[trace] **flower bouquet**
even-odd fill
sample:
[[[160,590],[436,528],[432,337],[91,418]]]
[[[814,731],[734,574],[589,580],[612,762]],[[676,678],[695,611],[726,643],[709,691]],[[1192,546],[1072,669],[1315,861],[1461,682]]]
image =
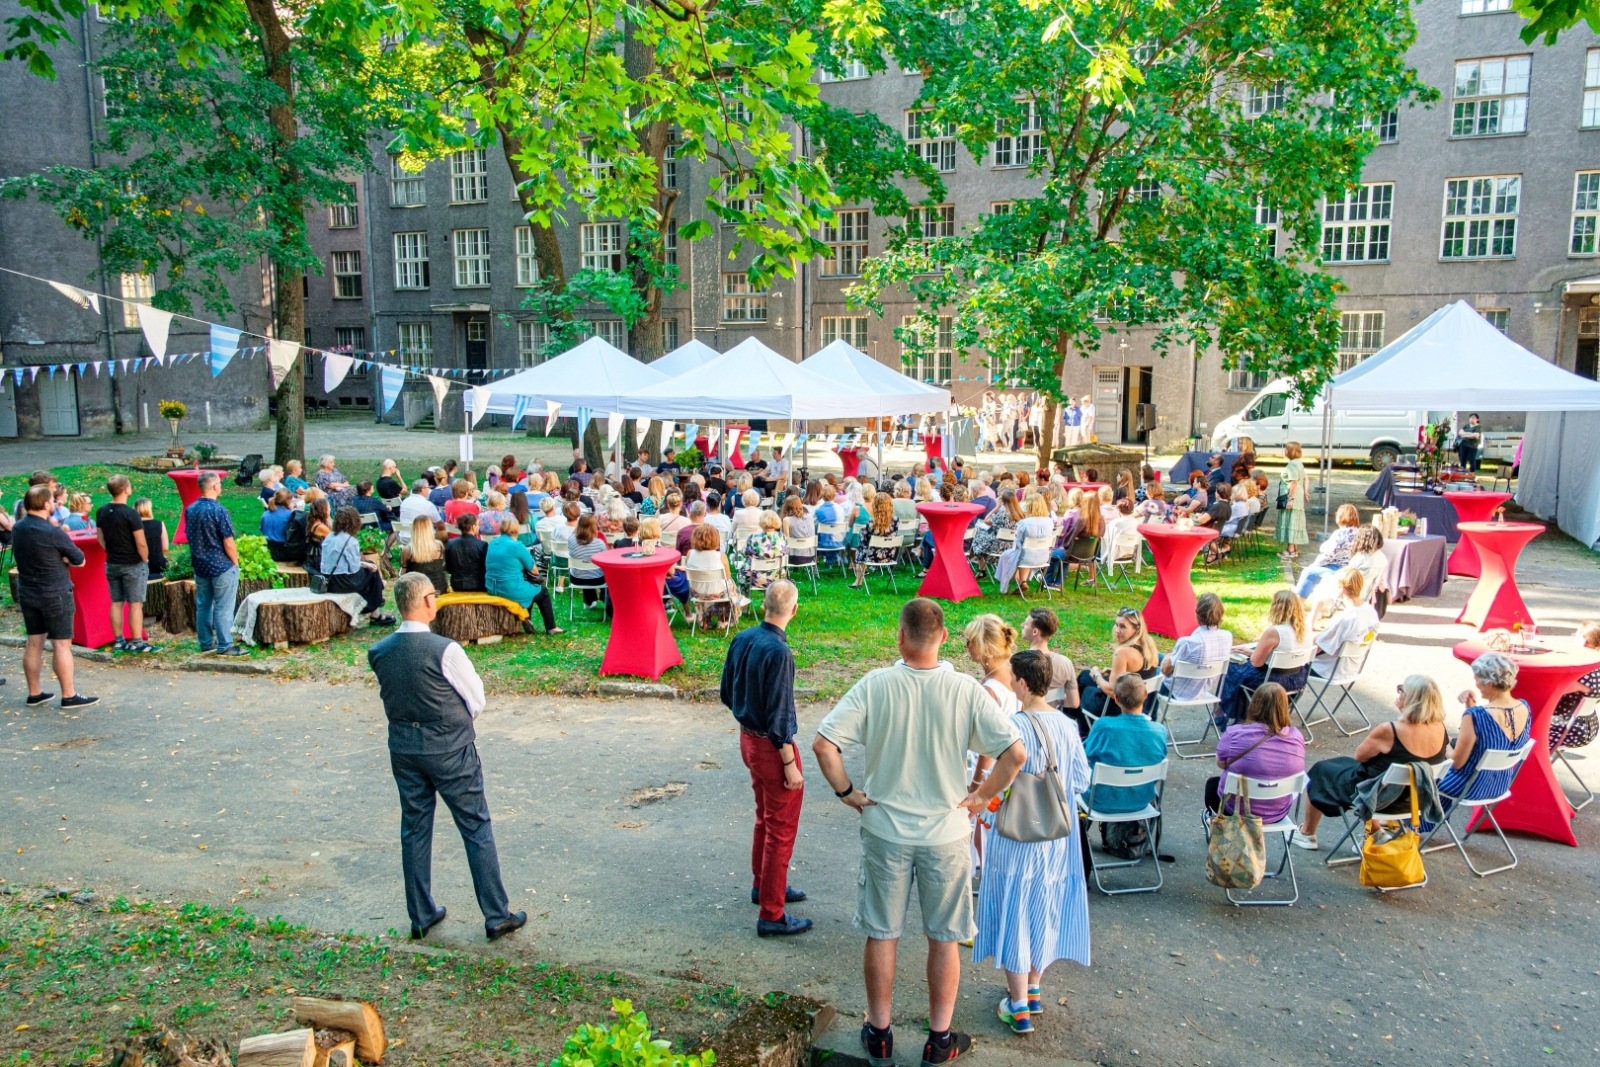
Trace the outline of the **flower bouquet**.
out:
[[[1426,485],[1431,490],[1437,490],[1440,485],[1440,476],[1446,455],[1446,446],[1452,431],[1450,420],[1446,419],[1419,427],[1417,446],[1418,464]]]

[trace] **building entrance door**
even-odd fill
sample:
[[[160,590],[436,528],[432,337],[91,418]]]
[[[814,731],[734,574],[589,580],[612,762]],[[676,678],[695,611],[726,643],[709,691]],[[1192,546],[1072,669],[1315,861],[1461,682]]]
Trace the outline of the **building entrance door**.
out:
[[[1123,414],[1123,367],[1095,367],[1093,398],[1096,410],[1093,431],[1100,442],[1120,442],[1122,438]]]
[[[465,349],[466,365],[470,372],[469,379],[481,383],[484,371],[488,365],[488,350],[489,324],[486,319],[469,319],[466,324],[466,334]]]
[[[1149,431],[1137,416],[1139,405],[1152,403],[1153,381],[1153,367],[1129,366],[1123,368],[1123,412],[1122,421],[1123,429],[1122,442],[1143,444],[1148,441]]]
[[[76,382],[70,371],[62,371],[52,375],[41,373],[36,380],[41,416],[41,433],[46,436],[77,436],[80,431]]]
[[[15,399],[16,395],[13,375],[0,373],[0,437],[13,438],[18,437],[18,430]]]

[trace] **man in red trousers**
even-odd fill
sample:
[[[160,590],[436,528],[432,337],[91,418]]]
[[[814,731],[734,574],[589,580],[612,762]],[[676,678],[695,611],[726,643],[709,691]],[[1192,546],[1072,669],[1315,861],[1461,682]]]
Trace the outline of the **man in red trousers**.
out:
[[[751,775],[757,812],[752,847],[752,902],[760,905],[757,933],[762,937],[799,934],[811,928],[812,920],[787,915],[786,904],[805,900],[805,894],[787,885],[787,875],[802,806],[804,782],[795,737],[798,727],[794,698],[794,660],[787,643],[786,628],[797,610],[798,590],[792,582],[779,579],[766,588],[763,625],[740,632],[731,643],[721,679],[720,696],[739,722],[741,755]]]

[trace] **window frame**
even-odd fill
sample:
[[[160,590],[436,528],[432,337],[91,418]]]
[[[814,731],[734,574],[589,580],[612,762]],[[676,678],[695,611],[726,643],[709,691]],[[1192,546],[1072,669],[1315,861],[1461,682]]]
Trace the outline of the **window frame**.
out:
[[[1512,11],[1511,0],[1460,0],[1458,10],[1458,17],[1475,17],[1484,15],[1501,14]],[[1468,10],[1469,5],[1475,5],[1477,10]]]
[[[619,350],[626,353],[628,349],[628,332],[624,320],[607,318],[587,320],[590,332],[590,336],[599,337]]]
[[[1569,233],[1568,256],[1572,258],[1592,258],[1600,254],[1600,170],[1582,170],[1575,172],[1571,227]]]
[[[835,219],[823,223],[822,241],[830,247],[830,253],[822,259],[821,277],[859,277],[861,264],[868,257],[869,245],[870,210],[865,208],[835,209]]]
[[[579,224],[580,247],[580,269],[619,273],[626,269],[626,228],[622,222],[595,222]]]
[[[1021,125],[1013,130],[997,131],[993,151],[993,167],[997,169],[1016,169],[1030,167],[1035,159],[1047,154],[1043,143],[1042,120],[1036,100],[1028,99],[1016,101],[1024,107],[1024,116]]]
[[[953,315],[938,316],[935,328],[934,350],[930,355],[912,356],[907,373],[917,381],[946,387],[953,381],[954,355],[953,332]],[[918,316],[902,316],[901,329],[918,333]],[[902,367],[907,367],[906,358],[911,355],[906,342],[902,341],[901,356]]]
[[[734,323],[764,323],[768,322],[770,288],[758,290],[752,286],[744,272],[722,272],[720,321]]]
[[[348,182],[346,184],[351,191],[351,199],[345,203],[336,202],[328,205],[329,218],[328,225],[329,229],[351,229],[358,228],[360,224],[359,193],[360,187],[358,183]]]
[[[818,329],[822,348],[837,340],[844,340],[853,347],[863,352],[868,351],[868,316],[842,315],[819,316]]]
[[[1350,369],[1381,349],[1385,343],[1386,323],[1386,313],[1382,310],[1341,310],[1341,335],[1338,347],[1340,373]],[[1346,343],[1353,339],[1354,343]]]
[[[330,273],[333,279],[332,298],[336,300],[360,300],[364,298],[364,289],[362,263],[362,254],[358,251],[335,251],[330,254]]]
[[[409,365],[432,366],[434,357],[433,336],[433,323],[429,321],[419,321],[407,322],[397,322],[397,335],[396,348],[397,354]],[[412,333],[411,341],[424,340],[425,344],[407,344],[407,332]]]
[[[407,209],[426,206],[426,170],[413,172],[404,170],[401,166],[399,157],[390,156],[390,207]],[[416,199],[403,198],[403,193],[407,195],[412,192],[416,192]]]
[[[1321,256],[1325,265],[1356,265],[1390,262],[1392,252],[1394,181],[1384,182],[1365,182],[1348,190],[1344,198],[1336,202],[1325,197],[1322,212]],[[1351,250],[1359,250],[1359,256],[1351,256]]]
[[[365,351],[366,326],[338,326],[334,327],[335,337],[335,349],[353,352]],[[361,370],[361,376],[365,376],[365,368],[351,367],[351,374]],[[349,339],[341,344],[340,334],[350,334]]]
[[[1517,221],[1520,216],[1522,175],[1501,174],[1446,178],[1439,259],[1444,262],[1516,259]],[[1491,210],[1486,212],[1472,211],[1473,207],[1484,197],[1489,201]],[[1515,205],[1511,211],[1496,210],[1509,195]],[[1451,206],[1456,201],[1466,204],[1466,211],[1452,213]],[[1472,254],[1473,242],[1483,242],[1484,253]],[[1481,191],[1476,183],[1491,182],[1487,194]],[[1513,182],[1515,187],[1507,194],[1500,183]],[[1450,254],[1451,241],[1460,247],[1459,254]],[[1503,248],[1509,241],[1510,251],[1495,251],[1496,247]]]
[[[122,298],[122,326],[127,329],[139,329],[140,325],[136,304],[150,304],[156,291],[154,275],[142,272],[121,272],[119,279],[120,294]]]
[[[451,244],[454,288],[462,289],[467,288],[479,289],[491,287],[492,267],[491,236],[487,227],[465,227],[451,230]]]
[[[514,286],[518,288],[530,288],[538,285],[539,279],[538,263],[531,226],[516,226],[514,230],[515,281]]]
[[[536,366],[545,361],[543,350],[549,336],[549,323],[528,319],[518,319],[517,324],[517,350],[519,367],[526,368]]]
[[[919,108],[904,110],[904,139],[912,152],[931,165],[940,173],[953,173],[956,169],[956,144],[954,122],[945,122],[942,133],[932,128],[933,122],[924,122],[923,116],[932,116],[933,109]]]
[[[1526,134],[1528,105],[1531,94],[1532,53],[1507,53],[1509,54],[1462,59],[1455,61],[1451,101],[1452,112],[1449,140],[1464,140],[1503,136],[1520,136]],[[1475,64],[1479,69],[1473,76],[1480,88],[1486,83],[1485,67],[1489,64],[1500,64],[1499,91],[1463,93],[1462,67]],[[1513,63],[1523,63],[1521,92],[1512,92]],[[1492,112],[1492,129],[1484,129],[1488,105],[1495,105]],[[1463,133],[1463,115],[1470,115],[1467,119],[1470,129]],[[1508,124],[1512,121],[1518,124],[1513,128]]]
[[[1586,49],[1583,95],[1580,116],[1580,129],[1600,129],[1600,47]]]
[[[392,234],[392,242],[395,269],[394,278],[394,288],[398,291],[415,291],[431,289],[431,272],[429,263],[428,230],[416,231],[399,231]],[[409,281],[414,272],[416,278],[415,282]],[[402,248],[402,244],[414,247]],[[417,240],[401,240],[412,238]]]
[[[819,84],[838,83],[871,79],[871,73],[866,67],[864,61],[851,57],[844,62],[843,67],[845,73],[841,75],[835,75],[823,68],[819,68]]]
[[[450,204],[457,205],[487,203],[489,198],[487,152],[485,148],[462,149],[450,155]]]

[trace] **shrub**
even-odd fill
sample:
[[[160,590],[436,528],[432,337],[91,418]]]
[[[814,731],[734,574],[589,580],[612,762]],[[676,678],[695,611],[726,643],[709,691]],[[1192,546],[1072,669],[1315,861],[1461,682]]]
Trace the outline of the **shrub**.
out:
[[[178,545],[170,548],[167,557],[168,566],[166,572],[166,577],[174,580],[189,579],[194,577],[193,567],[189,549],[187,545]]]
[[[562,1067],[708,1067],[715,1062],[715,1054],[708,1049],[703,1055],[683,1055],[672,1051],[670,1042],[653,1038],[644,1012],[634,1013],[631,1001],[613,999],[612,1006],[619,1022],[603,1026],[581,1024],[565,1042],[560,1056],[552,1065]]]
[[[677,453],[674,458],[681,468],[686,471],[698,470],[704,464],[704,456],[697,447],[691,446]]]
[[[257,535],[244,535],[236,538],[236,545],[239,557],[239,577],[241,581],[264,579],[272,579],[276,585],[280,576],[276,562],[271,558],[265,537]]]

